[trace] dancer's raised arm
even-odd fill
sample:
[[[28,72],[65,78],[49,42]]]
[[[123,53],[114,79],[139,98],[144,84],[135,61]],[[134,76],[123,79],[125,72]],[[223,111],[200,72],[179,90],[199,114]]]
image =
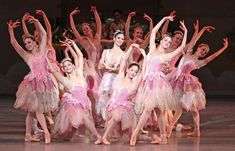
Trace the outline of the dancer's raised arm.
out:
[[[201,67],[205,65],[206,64],[207,64],[220,55],[228,46],[228,41],[227,37],[223,39],[223,47],[211,55],[205,59],[199,61],[199,67]]]
[[[51,25],[47,17],[45,12],[42,10],[36,10],[36,13],[40,15],[42,15],[42,17],[43,17],[46,28],[47,36],[47,44],[51,46],[52,46],[52,34]]]
[[[29,34],[29,32],[27,28],[26,22],[28,19],[28,18],[30,15],[27,11],[22,18],[22,26],[24,34]]]
[[[161,35],[163,35],[167,34],[168,30],[167,32],[168,29],[168,25],[169,27],[170,20],[166,20],[163,26],[161,31]],[[176,16],[176,11],[174,10],[171,12],[170,12],[169,16]]]
[[[136,15],[136,12],[130,12],[128,15],[125,25],[125,37],[127,42],[127,46],[131,39],[130,37],[130,33],[129,29],[130,31],[130,26],[131,18]]]
[[[26,61],[28,58],[28,53],[20,46],[15,37],[14,30],[14,28],[17,28],[19,26],[20,22],[18,20],[14,22],[11,20],[6,24],[8,25],[8,29],[10,36],[10,41],[12,45],[18,54]]]
[[[150,53],[156,49],[155,38],[156,40],[156,34],[164,22],[169,19],[171,21],[173,21],[175,16],[168,16],[163,18],[162,17],[161,21],[159,21],[157,25],[153,28],[150,36],[149,49],[149,53]]]
[[[145,35],[147,35],[143,42],[142,43],[140,47],[144,49],[148,46],[150,38],[151,32],[153,28],[153,21],[151,17],[150,17],[146,14],[144,14],[143,18],[148,21],[149,21],[149,32]]]
[[[101,37],[102,33],[101,34],[102,30],[102,23],[99,15],[97,11],[96,6],[91,6],[91,12],[95,13],[94,14],[96,25],[96,32],[95,36],[98,41],[101,41]]]
[[[81,12],[80,11],[77,7],[70,13],[70,25],[73,32],[73,33],[79,42],[79,44],[82,40],[82,37],[78,31],[77,32],[76,26],[74,22],[74,20],[73,16]]]
[[[40,35],[39,48],[40,52],[44,53],[43,54],[47,53],[46,46],[47,38],[47,34],[45,30],[41,24],[37,18],[36,20],[33,16],[29,16],[29,23],[33,23],[38,30]]]
[[[205,31],[211,32],[216,29],[214,28],[216,27],[210,26],[204,26],[199,32],[199,22],[197,19],[195,24],[194,22],[194,28],[195,30],[194,35],[193,35],[191,40],[189,44],[188,43],[186,47],[185,48],[185,49],[187,53],[192,53],[193,47],[194,47],[196,43]]]
[[[127,61],[129,58],[131,54],[131,52],[132,52],[134,48],[132,47],[136,47],[136,49],[139,49],[139,45],[137,44],[131,44],[126,53],[125,54],[125,55],[120,66],[119,70],[119,74],[122,74],[124,77],[125,73],[126,65],[128,61]]]
[[[80,71],[83,72],[83,66],[84,62],[83,55],[81,51],[78,47],[76,43],[72,40],[68,39],[69,43],[70,41],[78,57],[78,65],[77,66]]]
[[[177,49],[170,53],[168,53],[162,56],[162,58],[163,60],[168,62],[170,61],[177,55],[183,51],[185,46],[186,46],[187,36],[187,32],[188,34],[187,30],[186,25],[185,27],[184,21],[180,21],[181,26],[180,27],[184,32],[184,36],[181,44]]]
[[[142,69],[140,74],[137,78],[135,82],[135,86],[138,87],[143,78],[144,75],[146,71],[146,53],[144,49],[140,48],[139,50],[143,56],[143,62]]]

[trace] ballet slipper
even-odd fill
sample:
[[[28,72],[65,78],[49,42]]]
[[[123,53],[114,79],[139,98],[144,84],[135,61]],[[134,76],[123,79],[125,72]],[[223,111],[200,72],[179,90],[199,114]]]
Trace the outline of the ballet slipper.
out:
[[[48,144],[52,141],[51,140],[50,133],[45,133],[45,143]]]
[[[158,136],[154,134],[152,139],[151,144],[160,144],[161,140],[162,139]]]
[[[25,142],[32,142],[30,141],[35,142],[39,142],[40,140],[41,139],[35,136],[36,135],[32,136],[30,135],[32,134],[26,134],[25,136],[25,140],[24,138]]]
[[[173,127],[172,125],[168,125],[167,128],[166,137],[169,138],[170,137],[172,133]]]
[[[131,136],[130,144],[131,146],[135,146],[137,138],[138,133],[134,132],[133,132]]]
[[[157,143],[163,145],[167,144],[167,140],[166,135],[161,135],[160,138],[161,139],[159,143]]]
[[[192,137],[200,137],[200,130],[197,128],[195,128],[193,132],[189,133],[187,133],[187,136]]]
[[[94,143],[96,145],[102,144],[103,141],[102,138],[98,138]]]
[[[111,144],[106,138],[102,138],[102,142],[106,145],[110,145]]]

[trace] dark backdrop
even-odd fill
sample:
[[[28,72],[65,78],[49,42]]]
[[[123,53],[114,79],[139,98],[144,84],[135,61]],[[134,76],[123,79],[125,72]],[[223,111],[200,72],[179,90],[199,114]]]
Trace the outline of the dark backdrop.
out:
[[[234,51],[235,43],[235,17],[234,0],[228,0],[224,1],[218,0],[192,0],[188,1],[184,0],[179,0],[175,1],[169,0],[108,0],[98,0],[94,1],[88,0],[20,0],[17,1],[13,0],[0,0],[0,31],[1,35],[0,42],[0,94],[14,94],[19,83],[22,79],[24,75],[28,72],[28,68],[12,47],[9,41],[9,35],[8,35],[6,22],[11,19],[15,20],[20,19],[26,11],[33,14],[35,9],[43,9],[47,14],[49,18],[55,20],[58,18],[63,21],[65,25],[68,24],[68,15],[77,5],[82,12],[77,17],[78,22],[80,21],[89,19],[90,15],[89,9],[91,5],[96,5],[98,9],[102,11],[104,16],[108,17],[112,17],[112,10],[117,8],[123,10],[123,16],[126,17],[130,11],[137,11],[141,15],[144,11],[153,18],[155,23],[163,16],[168,15],[171,10],[175,9],[177,12],[177,17],[175,22],[170,25],[171,30],[172,29],[176,28],[178,21],[184,19],[189,31],[189,35],[191,36],[193,32],[193,23],[198,17],[201,27],[205,25],[212,25],[216,27],[216,31],[210,34],[205,34],[199,42],[209,43],[211,49],[210,54],[222,47],[222,38],[229,35],[230,43],[229,49],[208,65],[198,71],[193,73],[198,76],[207,94],[212,95],[235,96],[235,49]],[[19,27],[15,32],[18,40],[21,42],[22,31]],[[142,20],[140,17],[136,20]]]

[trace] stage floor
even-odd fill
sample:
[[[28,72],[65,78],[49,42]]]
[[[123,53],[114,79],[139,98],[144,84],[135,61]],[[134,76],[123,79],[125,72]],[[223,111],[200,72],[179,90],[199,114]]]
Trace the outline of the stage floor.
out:
[[[0,99],[0,151],[45,151],[77,151],[81,150],[106,151],[112,150],[113,151],[143,151],[153,150],[164,151],[197,151],[201,150],[222,151],[220,150],[226,151],[235,150],[235,99],[208,99],[207,104],[207,109],[202,111],[201,112],[201,138],[191,138],[185,137],[185,133],[181,132],[174,132],[167,145],[153,145],[146,142],[138,142],[135,147],[130,147],[128,143],[122,142],[114,142],[110,145],[94,145],[91,143],[86,143],[86,141],[81,141],[82,139],[76,139],[72,142],[56,141],[53,140],[51,144],[45,145],[43,141],[35,143],[24,143],[25,119],[25,113],[19,110],[13,109],[14,98],[9,98],[5,97]],[[186,123],[190,123],[192,126],[192,118],[190,113],[184,113],[181,122]]]

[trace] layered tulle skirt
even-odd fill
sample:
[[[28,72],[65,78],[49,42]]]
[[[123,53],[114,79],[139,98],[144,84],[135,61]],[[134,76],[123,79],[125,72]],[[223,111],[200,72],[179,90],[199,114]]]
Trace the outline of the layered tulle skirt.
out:
[[[114,102],[110,102],[107,106],[108,112],[108,119],[113,118],[118,122],[122,122],[121,123],[122,130],[125,130],[130,128],[133,129],[136,124],[134,118],[135,120],[134,109],[134,104],[132,102],[128,101],[119,101]]]
[[[86,123],[84,123],[84,119],[90,118],[88,119],[93,120],[91,112],[91,103],[86,101],[89,101],[87,100],[83,100],[83,102],[79,101],[79,103],[74,97],[72,94],[66,93],[65,93],[62,98],[62,102],[57,115],[56,115],[54,127],[53,132],[56,136],[65,135],[63,136],[71,135],[72,130],[75,129],[80,128],[78,127]]]
[[[181,74],[178,76],[176,76],[171,79],[171,84],[173,88],[174,92],[174,96],[177,105],[181,105],[182,107],[188,111],[195,109],[200,110],[205,108],[206,102],[205,93],[202,88],[202,86],[197,77],[194,76],[190,74]]]
[[[161,72],[156,72],[145,75],[145,76],[141,84],[140,85],[137,95],[135,99],[135,113],[137,114],[141,114],[145,108],[150,111],[150,110],[154,110],[152,109],[157,108],[163,111],[168,109],[173,110],[175,107],[175,103],[173,97],[173,92],[172,88],[170,84],[163,73]]]
[[[45,113],[49,111],[53,111],[57,109],[58,105],[59,98],[57,85],[53,79],[52,75],[48,74],[47,74],[43,77],[37,77],[32,74],[28,74],[20,84],[18,88],[18,90],[16,94],[16,101],[14,105],[15,108],[19,108],[26,111],[33,112]]]

